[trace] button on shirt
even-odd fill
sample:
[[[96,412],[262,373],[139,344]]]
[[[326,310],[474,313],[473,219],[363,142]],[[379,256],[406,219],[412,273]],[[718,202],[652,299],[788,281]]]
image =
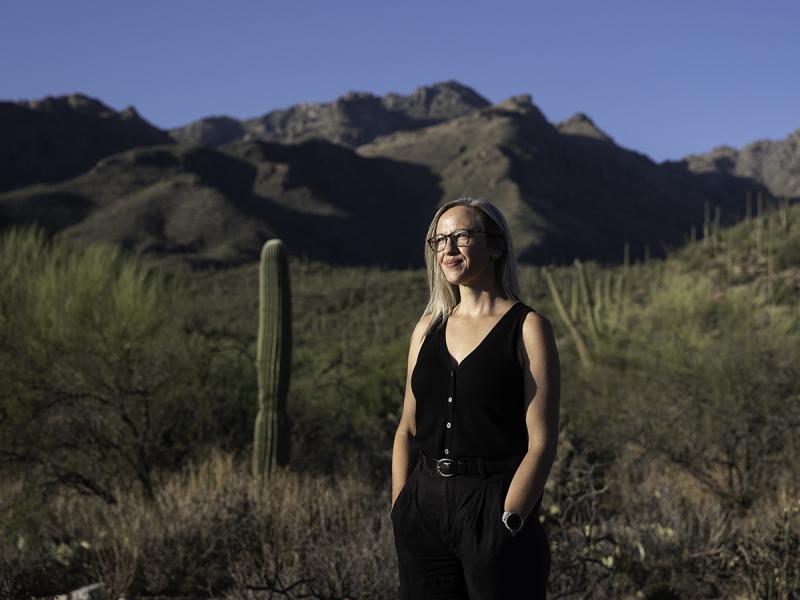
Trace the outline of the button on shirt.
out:
[[[457,365],[450,355],[445,342],[446,321],[436,324],[423,341],[411,379],[412,390],[416,400],[416,445],[430,457],[473,457],[498,458],[525,454],[529,445],[524,411],[523,384],[523,371],[517,357],[517,350],[522,323],[527,313],[534,310],[521,302],[516,302],[499,320],[475,349]]]

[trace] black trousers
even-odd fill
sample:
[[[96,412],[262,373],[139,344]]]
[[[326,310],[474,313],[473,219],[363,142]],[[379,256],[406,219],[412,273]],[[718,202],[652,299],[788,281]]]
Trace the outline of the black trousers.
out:
[[[548,537],[538,519],[539,503],[531,512],[520,531],[514,537],[502,522],[503,506],[514,472],[439,477],[423,470],[419,460],[392,507],[391,517],[398,562],[401,600],[545,600],[551,559]]]

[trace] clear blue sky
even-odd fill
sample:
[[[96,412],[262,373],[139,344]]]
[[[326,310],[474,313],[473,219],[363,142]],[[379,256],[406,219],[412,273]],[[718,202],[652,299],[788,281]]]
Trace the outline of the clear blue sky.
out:
[[[83,92],[119,109],[132,105],[152,123],[164,129],[217,113],[246,118],[304,101],[330,101],[350,90],[409,93],[417,86],[450,79],[460,80],[494,103],[519,93],[528,93],[550,121],[559,121],[578,111],[585,112],[620,145],[643,152],[658,161],[729,144],[738,147],[760,138],[780,139],[800,127],[800,1],[791,0],[758,3],[750,1],[636,1],[480,2],[437,0],[395,2],[365,1],[244,1],[168,0],[135,2],[64,0],[1,0],[0,13],[0,100],[14,100]]]

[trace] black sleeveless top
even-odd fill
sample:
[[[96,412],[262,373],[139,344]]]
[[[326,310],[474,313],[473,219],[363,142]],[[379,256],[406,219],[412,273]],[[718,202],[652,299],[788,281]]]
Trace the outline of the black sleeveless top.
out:
[[[518,361],[516,351],[523,321],[532,308],[518,300],[500,319],[476,348],[455,367],[445,343],[446,321],[437,324],[423,341],[411,379],[411,385],[416,401],[416,446],[429,456],[435,458],[450,458],[473,457],[498,458],[526,454],[528,447],[528,440],[523,393],[523,370]]]

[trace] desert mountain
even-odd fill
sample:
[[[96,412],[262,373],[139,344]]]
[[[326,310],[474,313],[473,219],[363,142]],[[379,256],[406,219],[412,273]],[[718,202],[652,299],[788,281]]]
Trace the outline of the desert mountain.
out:
[[[696,154],[685,157],[682,161],[691,172],[702,174],[717,174],[750,178],[761,183],[768,188],[772,195],[777,196],[800,197],[800,128],[781,140],[777,141],[767,140],[759,140],[744,146],[740,151],[728,146],[720,146],[705,154]]]
[[[331,102],[319,103],[302,103],[283,110],[272,111],[262,116],[241,121],[228,117],[209,117],[169,131],[177,141],[213,147],[241,139],[289,143],[296,143],[315,138],[327,140],[340,145],[354,147],[372,140],[377,136],[397,131],[418,129],[469,113],[489,105],[488,101],[466,86],[454,81],[448,81],[428,86],[419,87],[409,95],[390,93],[381,97],[369,93],[351,92]]]
[[[141,118],[132,107],[117,112],[96,100],[80,94],[60,97],[48,97],[42,100],[14,102],[0,102],[0,131],[4,132],[0,140],[0,192],[32,183],[64,180],[84,172],[90,168],[101,158],[133,147],[169,143],[173,142],[168,134],[154,127]]]
[[[177,258],[198,267],[234,265],[256,259],[264,240],[280,236],[292,253],[334,263],[373,263],[405,268],[423,253],[420,234],[439,196],[436,178],[424,168],[383,159],[363,159],[349,149],[322,141],[311,141],[292,146],[253,141],[227,145],[224,152],[189,145],[171,145],[137,148],[103,159],[92,170],[67,182],[35,185],[0,195],[0,226],[36,222],[60,236],[85,242],[106,242],[165,258]]]
[[[228,266],[256,259],[264,239],[280,236],[294,254],[334,263],[422,267],[426,226],[440,202],[463,195],[485,195],[500,207],[513,229],[516,254],[522,260],[540,264],[571,261],[575,257],[619,261],[624,242],[630,242],[633,259],[641,258],[646,244],[654,257],[687,239],[691,225],[702,227],[704,205],[721,207],[723,225],[743,216],[746,191],[759,189],[758,181],[729,169],[703,170],[686,161],[657,164],[644,155],[619,146],[582,112],[559,124],[550,124],[527,94],[492,105],[458,83],[448,82],[415,91],[410,96],[349,94],[324,106],[332,114],[350,114],[347,127],[326,129],[339,142],[322,139],[320,120],[311,120],[306,130],[295,117],[308,108],[294,107],[284,134],[304,141],[289,143],[250,139],[250,133],[215,148],[171,143],[132,112],[117,113],[80,96],[78,101],[61,100],[73,138],[95,139],[98,118],[84,120],[82,131],[75,113],[104,114],[101,123],[144,123],[158,141],[150,143],[124,136],[117,143],[135,146],[98,159],[73,179],[30,184],[0,194],[0,228],[37,221],[54,234],[83,241],[104,241],[196,265]],[[49,134],[40,129],[42,143],[28,153],[32,163],[48,164],[45,140],[64,141],[59,119],[52,117]],[[396,121],[356,120],[354,106],[363,100],[369,106],[393,114]],[[238,121],[221,119],[215,124],[236,130]],[[78,141],[78,155],[85,149]]]
[[[742,212],[744,190],[750,183],[732,176],[726,178],[733,195],[717,195],[708,185],[684,169],[662,167],[643,155],[618,146],[587,117],[580,114],[557,126],[550,124],[527,95],[521,95],[471,114],[420,130],[383,136],[356,149],[361,156],[386,158],[427,167],[440,178],[444,198],[453,198],[466,193],[488,196],[499,206],[511,224],[520,259],[535,262],[564,261],[580,255],[616,261],[621,255],[623,242],[629,241],[635,255],[641,256],[644,245],[649,243],[653,255],[661,254],[665,247],[685,240],[692,224],[702,225],[704,202],[719,206],[729,220]]]

